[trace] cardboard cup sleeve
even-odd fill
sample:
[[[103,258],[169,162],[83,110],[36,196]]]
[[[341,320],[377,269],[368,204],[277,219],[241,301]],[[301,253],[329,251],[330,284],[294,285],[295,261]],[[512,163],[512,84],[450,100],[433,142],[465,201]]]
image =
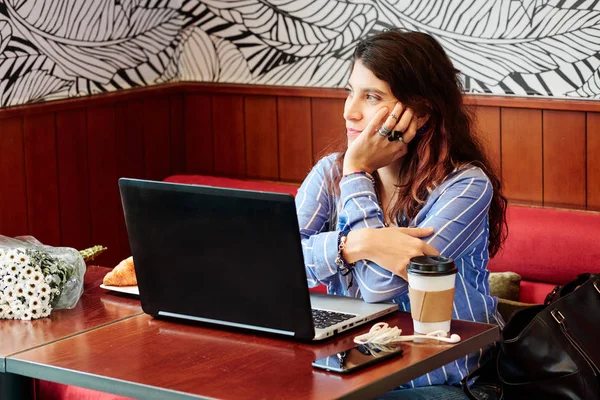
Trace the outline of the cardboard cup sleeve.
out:
[[[428,323],[450,321],[452,316],[452,307],[454,296],[454,288],[441,291],[423,291],[409,288],[409,294],[411,306],[411,314],[413,319],[422,322]]]

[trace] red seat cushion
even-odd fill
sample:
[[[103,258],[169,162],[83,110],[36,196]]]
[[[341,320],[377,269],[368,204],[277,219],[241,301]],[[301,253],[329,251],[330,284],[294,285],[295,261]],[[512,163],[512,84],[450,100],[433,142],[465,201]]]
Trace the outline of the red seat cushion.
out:
[[[107,393],[84,388],[40,380],[36,380],[35,386],[36,386],[35,398],[41,400],[67,400],[71,399],[82,400],[134,400],[130,398]]]
[[[164,181],[168,182],[189,184],[193,184],[209,186],[251,190],[273,192],[289,194],[296,196],[298,189],[298,185],[264,181],[246,180],[230,178],[210,176],[200,175],[174,175],[166,178]]]
[[[549,293],[554,289],[556,285],[547,283],[527,281],[522,279],[520,283],[519,300],[521,302],[528,303],[541,304],[543,303],[548,293]]]
[[[502,250],[490,262],[489,267],[492,272],[512,271],[517,273],[526,281],[543,282],[553,284],[563,284],[575,278],[580,274],[585,272],[600,273],[600,213],[518,206],[509,206],[507,211],[508,237]]]
[[[327,293],[327,289],[326,286],[321,284],[315,287],[308,289],[312,292],[319,293]]]

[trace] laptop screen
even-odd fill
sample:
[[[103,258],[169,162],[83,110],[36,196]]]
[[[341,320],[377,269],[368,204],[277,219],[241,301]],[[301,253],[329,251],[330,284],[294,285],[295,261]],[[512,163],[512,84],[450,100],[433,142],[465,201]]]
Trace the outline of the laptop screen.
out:
[[[161,311],[292,332],[309,338],[313,333],[310,304],[294,201],[290,195],[126,179],[121,179],[119,183],[129,238],[144,311],[155,316]]]

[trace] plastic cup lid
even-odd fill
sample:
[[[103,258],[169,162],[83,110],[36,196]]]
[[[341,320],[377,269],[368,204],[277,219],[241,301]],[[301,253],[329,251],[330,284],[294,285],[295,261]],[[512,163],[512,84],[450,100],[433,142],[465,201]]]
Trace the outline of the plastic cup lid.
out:
[[[455,274],[458,270],[452,258],[441,256],[428,256],[419,256],[411,258],[407,271],[409,274],[413,274],[425,276],[439,276]]]

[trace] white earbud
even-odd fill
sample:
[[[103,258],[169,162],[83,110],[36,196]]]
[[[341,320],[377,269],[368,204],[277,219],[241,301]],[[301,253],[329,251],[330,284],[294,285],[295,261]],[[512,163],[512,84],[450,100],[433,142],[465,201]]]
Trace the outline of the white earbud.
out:
[[[420,339],[431,339],[440,341],[448,343],[458,343],[462,338],[457,334],[452,334],[448,339],[446,332],[441,331],[442,333],[438,332],[434,332],[424,335],[414,335],[398,336],[395,341],[401,342],[404,341],[412,341]]]
[[[413,341],[423,339],[437,340],[448,343],[458,343],[462,338],[457,334],[453,334],[448,338],[446,332],[441,330],[432,332],[425,335],[409,335],[401,336],[402,330],[396,327],[389,328],[391,327],[386,323],[381,322],[374,325],[368,333],[355,337],[354,342],[358,344],[365,344],[369,343],[382,344],[397,342]]]

